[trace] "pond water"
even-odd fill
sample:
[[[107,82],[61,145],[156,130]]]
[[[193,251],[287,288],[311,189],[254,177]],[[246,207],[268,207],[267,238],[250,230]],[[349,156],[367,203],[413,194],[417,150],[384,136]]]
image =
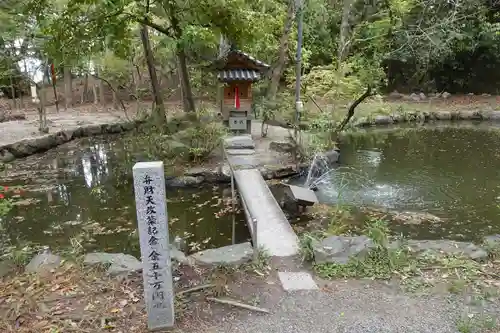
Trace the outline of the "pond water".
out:
[[[387,130],[374,130],[363,134],[355,133],[345,138],[341,146],[341,165],[327,176],[324,182],[319,183],[317,195],[320,201],[326,203],[342,203],[357,206],[372,206],[401,211],[427,212],[443,219],[441,223],[418,225],[392,224],[393,231],[413,238],[428,239],[447,238],[461,240],[478,240],[484,235],[500,233],[500,131],[496,128],[470,125],[465,127],[435,127],[403,128]]]
[[[38,245],[49,246],[53,249],[63,248],[80,244],[87,251],[122,252],[140,256],[136,226],[136,217],[131,169],[124,159],[132,153],[125,147],[120,136],[78,140],[42,154],[15,161],[4,171],[0,173],[0,186],[22,186],[23,191],[18,203],[1,222],[1,233],[0,240],[4,249],[9,245],[21,245],[27,242]],[[230,203],[230,190],[217,186],[207,186],[202,188],[190,189],[175,189],[167,188],[167,200],[170,234],[171,239],[182,239],[182,249],[188,253],[231,244],[233,236],[233,214]],[[237,208],[234,217],[235,222],[234,233],[236,244],[249,239],[248,230],[245,224],[244,214]]]

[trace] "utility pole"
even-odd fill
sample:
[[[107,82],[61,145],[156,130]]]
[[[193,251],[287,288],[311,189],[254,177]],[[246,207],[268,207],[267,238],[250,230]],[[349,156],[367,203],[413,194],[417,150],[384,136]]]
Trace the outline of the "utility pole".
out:
[[[303,104],[301,100],[301,69],[302,51],[303,29],[303,0],[296,0],[295,4],[296,4],[298,34],[297,39],[296,65],[296,78],[295,97],[296,115],[295,120],[296,124],[295,129],[295,138],[297,135],[297,129],[299,125],[301,114],[303,108]]]

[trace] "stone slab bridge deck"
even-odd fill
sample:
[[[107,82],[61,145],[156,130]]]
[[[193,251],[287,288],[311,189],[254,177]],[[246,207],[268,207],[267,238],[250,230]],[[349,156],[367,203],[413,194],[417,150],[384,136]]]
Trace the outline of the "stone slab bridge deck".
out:
[[[259,170],[263,160],[269,159],[269,153],[257,149],[251,135],[229,137],[225,139],[224,144],[225,155],[233,173],[237,189],[240,195],[250,232],[254,241],[254,248],[261,248],[266,250],[269,255],[276,257],[286,257],[296,255],[299,249],[298,238],[270,190]]]

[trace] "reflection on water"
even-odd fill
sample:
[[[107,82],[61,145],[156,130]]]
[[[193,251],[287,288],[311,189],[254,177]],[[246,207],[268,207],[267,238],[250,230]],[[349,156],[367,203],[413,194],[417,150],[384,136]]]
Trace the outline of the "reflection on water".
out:
[[[123,252],[139,255],[131,167],[123,161],[128,153],[119,137],[107,138],[83,140],[62,146],[45,154],[15,161],[7,172],[0,173],[0,184],[11,186],[23,185],[26,191],[22,199],[30,198],[38,200],[37,204],[16,206],[2,223],[3,242],[15,244],[24,241],[33,242],[40,245],[49,245],[54,248],[67,246],[76,240],[88,250]],[[185,244],[184,250],[189,252],[231,244],[232,232],[232,216],[226,189],[211,186],[200,189],[167,189],[167,195],[170,235],[172,239],[177,236],[183,239]],[[235,214],[236,243],[248,240],[248,231],[245,225],[243,213],[239,212]]]
[[[347,137],[341,148],[343,164],[319,184],[318,199],[323,202],[340,202],[358,206],[371,205],[400,210],[425,211],[447,219],[441,225],[411,226],[394,225],[395,231],[404,233],[412,237],[433,238],[445,237],[459,239],[473,239],[485,234],[500,233],[499,207],[500,185],[500,132],[496,129],[456,128],[437,128],[403,129],[381,132],[373,131],[363,135],[357,134]]]
[[[104,145],[95,145],[89,149],[91,153],[82,156],[81,161],[82,173],[85,179],[86,184],[89,188],[100,184],[103,178],[108,175],[108,168],[106,155]]]

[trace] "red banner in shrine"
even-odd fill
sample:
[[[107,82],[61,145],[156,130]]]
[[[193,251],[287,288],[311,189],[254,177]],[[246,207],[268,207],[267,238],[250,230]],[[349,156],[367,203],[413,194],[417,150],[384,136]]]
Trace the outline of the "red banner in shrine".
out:
[[[239,109],[240,108],[240,104],[239,91],[238,87],[236,86],[234,90],[235,96],[235,105],[234,105],[236,109]]]

